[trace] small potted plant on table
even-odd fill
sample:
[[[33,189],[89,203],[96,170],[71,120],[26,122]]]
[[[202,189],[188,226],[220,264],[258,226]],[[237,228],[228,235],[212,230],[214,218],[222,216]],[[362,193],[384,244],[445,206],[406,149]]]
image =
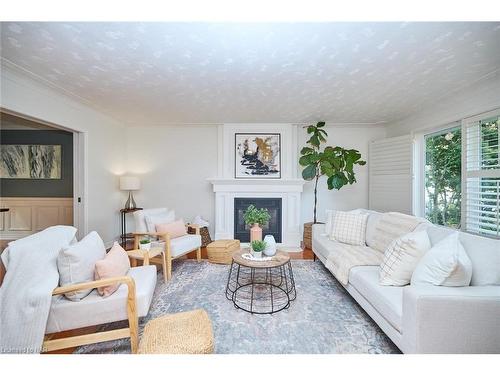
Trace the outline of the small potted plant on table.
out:
[[[151,247],[151,241],[148,239],[142,239],[144,240],[140,240],[139,247],[142,250],[149,251]]]
[[[255,240],[251,242],[251,246],[253,251],[252,254],[252,256],[256,258],[260,258],[262,257],[262,253],[266,247],[266,243],[263,241],[259,240]]]
[[[245,212],[243,216],[246,224],[247,225],[251,226],[250,233],[250,241],[252,242],[256,240],[262,240],[262,226],[266,225],[269,221],[271,216],[265,208],[258,209],[253,205],[249,205]]]

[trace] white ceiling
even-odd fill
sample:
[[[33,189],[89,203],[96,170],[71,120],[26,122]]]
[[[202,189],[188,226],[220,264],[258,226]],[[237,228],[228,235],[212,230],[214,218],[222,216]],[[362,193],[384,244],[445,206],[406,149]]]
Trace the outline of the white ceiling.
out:
[[[157,125],[173,123],[274,122],[307,122],[321,120],[345,123],[374,123],[395,121],[405,117],[419,109],[471,84],[500,68],[500,23],[292,23],[270,24],[150,23],[2,23],[1,35],[2,57],[63,89],[89,101],[95,107],[129,125]]]

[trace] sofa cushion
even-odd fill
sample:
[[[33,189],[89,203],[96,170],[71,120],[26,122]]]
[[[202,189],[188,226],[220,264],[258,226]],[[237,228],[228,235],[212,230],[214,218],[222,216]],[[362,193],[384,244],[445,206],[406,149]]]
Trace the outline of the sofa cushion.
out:
[[[95,280],[117,277],[123,276],[127,274],[130,268],[130,261],[127,252],[115,241],[111,249],[102,260],[98,260],[95,265]],[[97,288],[98,293],[103,296],[106,297],[114,293],[120,285],[118,283]]]
[[[191,234],[175,238],[170,240],[171,248],[171,255],[174,257],[182,255],[187,253],[192,250],[196,249],[201,246],[201,235],[189,235]]]
[[[500,285],[500,240],[493,239],[462,232],[459,232],[459,239],[471,261],[472,265],[472,273],[471,286],[494,285]],[[453,229],[435,226],[429,226],[427,230],[432,245],[437,243],[451,233],[456,232]]]
[[[156,226],[160,224],[166,224],[171,223],[175,221],[175,211],[171,210],[171,211],[153,214],[149,214],[145,215],[146,227],[148,232],[156,232]]]
[[[382,216],[382,214],[375,211],[370,211],[369,214],[367,221],[366,234],[366,245],[371,247],[374,248],[373,246],[375,242],[374,238],[375,232],[376,227],[378,223]]]
[[[415,230],[415,229],[420,223],[425,221],[425,219],[419,218],[401,213],[395,212],[390,212],[382,214],[376,225],[370,247],[383,253],[391,243],[396,239]]]
[[[415,269],[411,279],[411,284],[431,284],[439,286],[445,286],[456,287],[469,285],[472,277],[472,265],[468,256],[459,240],[459,234],[456,232],[446,237],[431,248],[422,258]]]
[[[349,284],[353,286],[395,329],[401,332],[402,328],[403,287],[389,286],[382,286],[378,283],[379,273],[379,266],[360,266],[351,268],[349,276]]]
[[[169,234],[171,239],[183,236],[187,234],[187,230],[183,219],[181,219],[168,223],[156,224],[156,231],[159,233],[167,233]]]
[[[86,297],[78,302],[73,302],[68,300],[62,296],[54,296],[52,302],[47,323],[46,333],[51,333],[123,320],[128,318],[126,305],[128,293],[128,285],[122,284],[115,293],[106,298],[100,296],[95,289]],[[156,266],[137,267],[131,268],[127,274],[135,280],[136,294],[136,304],[138,317],[145,317],[148,313],[149,309],[157,281]]]
[[[414,270],[422,256],[432,247],[426,231],[418,231],[409,233],[397,239],[390,244],[384,255],[384,259],[380,267],[380,278],[379,280],[381,285],[388,285],[401,286],[409,284]]]
[[[364,214],[348,212],[337,211],[333,214],[332,229],[331,227],[330,239],[338,241],[343,243],[360,246],[365,245],[366,235],[365,237],[366,229],[366,222],[369,214]]]
[[[106,252],[104,244],[97,232],[93,231],[86,236],[80,241],[74,244],[63,247],[60,252],[57,259],[57,266],[59,273],[59,285],[62,286],[78,283],[88,282],[94,280],[95,265],[97,261],[104,259]],[[72,301],[78,301],[88,295],[91,291],[91,289],[66,293],[65,296]]]
[[[146,224],[145,216],[163,213],[168,213],[168,209],[166,208],[152,208],[150,209],[146,209],[140,210],[133,212],[134,221],[135,225],[135,232],[143,233],[148,231]]]

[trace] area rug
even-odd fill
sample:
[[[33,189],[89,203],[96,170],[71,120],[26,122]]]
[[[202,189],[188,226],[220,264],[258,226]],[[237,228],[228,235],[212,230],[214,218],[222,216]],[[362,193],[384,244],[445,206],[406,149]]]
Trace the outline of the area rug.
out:
[[[158,274],[158,282],[148,316],[140,320],[140,335],[147,321],[165,314],[191,310],[201,308],[207,310],[213,325],[216,353],[251,354],[289,354],[354,353],[400,353],[397,348],[350,296],[321,263],[308,260],[291,260],[296,284],[297,298],[291,304],[289,309],[270,315],[254,315],[235,308],[230,300],[225,299],[225,290],[229,266],[212,264],[206,261],[182,260],[174,263],[172,280],[165,284],[161,273]],[[130,353],[130,346],[128,338],[114,341],[78,347],[76,353]],[[124,323],[109,325],[103,329],[114,328]]]

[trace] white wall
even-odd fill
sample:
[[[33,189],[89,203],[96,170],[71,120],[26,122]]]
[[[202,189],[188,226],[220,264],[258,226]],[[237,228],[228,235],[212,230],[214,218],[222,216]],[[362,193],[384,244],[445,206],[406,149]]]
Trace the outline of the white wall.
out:
[[[383,139],[386,133],[384,128],[380,126],[350,127],[328,126],[324,127],[328,134],[328,145],[357,149],[361,153],[363,160],[367,161],[366,166],[356,166],[355,168],[357,183],[343,187],[339,190],[328,190],[325,177],[321,178],[318,185],[318,194],[317,217],[318,221],[325,221],[325,209],[349,210],[357,208],[368,208],[368,178],[369,174],[368,165],[368,146],[370,141],[377,139]],[[314,182],[309,182],[304,185],[304,190],[302,202],[302,221],[307,222],[312,221],[313,217],[314,191]],[[308,138],[305,130],[299,133],[299,151],[304,145]]]
[[[143,188],[135,194],[137,204],[142,207],[167,207],[175,209],[178,216],[190,221],[195,215],[200,214],[212,223],[210,231],[213,236],[214,224],[215,195],[212,190],[212,186],[206,179],[217,176],[217,153],[219,146],[217,140],[217,125],[140,127],[127,129],[127,173],[140,176]],[[334,208],[345,210],[368,206],[368,165],[356,169],[358,182],[354,185],[345,187],[338,191],[329,191],[326,186],[326,180],[322,179],[319,186],[318,211],[318,219],[324,219],[324,210]],[[327,126],[326,129],[329,134],[329,144],[358,149],[366,161],[368,156],[368,145],[371,140],[385,138],[385,129],[379,126],[369,127],[349,127]],[[307,183],[304,188],[302,208],[302,222],[312,221],[313,183]],[[299,150],[303,147],[308,137],[303,129],[299,133]]]
[[[200,215],[212,223],[210,230],[213,235],[213,228],[215,209],[215,201],[212,186],[206,179],[217,175],[217,125],[181,125],[177,126],[164,126],[127,128],[127,173],[139,176],[143,187],[134,195],[138,206],[146,208],[163,207],[175,209],[177,218],[182,218],[186,221],[191,221],[196,215]]]
[[[500,107],[500,71],[497,72],[469,87],[463,89],[427,107],[421,109],[416,113],[402,120],[388,124],[386,127],[388,137],[403,135],[408,134],[413,131],[417,131],[434,128]]]
[[[118,190],[118,180],[117,175],[123,173],[125,161],[125,134],[123,126],[116,121],[88,107],[77,102],[68,96],[60,93],[38,81],[9,67],[2,65],[1,74],[1,107],[7,110],[12,111],[44,121],[87,133],[88,202],[88,231],[96,230],[108,246],[119,234],[120,229],[119,218],[119,211],[125,200],[123,193]]]

